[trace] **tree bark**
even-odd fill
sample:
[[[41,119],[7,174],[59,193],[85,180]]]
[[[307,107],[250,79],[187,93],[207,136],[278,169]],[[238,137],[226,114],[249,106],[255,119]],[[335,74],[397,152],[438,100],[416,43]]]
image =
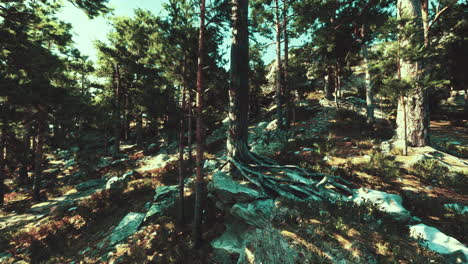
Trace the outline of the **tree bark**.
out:
[[[249,151],[248,144],[248,118],[249,104],[248,100],[249,96],[249,53],[248,26],[247,22],[248,14],[248,0],[232,0],[233,5],[232,10],[232,35],[230,72],[229,103],[229,125],[227,141],[227,154],[228,158],[242,161]],[[235,167],[229,164],[231,173],[234,173]]]
[[[415,84],[411,90],[405,94],[403,100],[399,100],[397,112],[397,129],[396,133],[397,139],[404,139],[405,131],[404,126],[405,120],[407,124],[406,132],[409,145],[417,147],[425,146],[429,144],[429,109],[427,101],[427,94],[423,87],[417,82],[421,79],[423,67],[421,62],[414,62],[404,58],[399,59],[401,79]],[[414,30],[404,30],[399,33],[401,48],[406,49],[414,48],[415,46],[423,44],[424,39],[424,35],[421,14],[421,5],[419,0],[398,0],[397,5],[399,18],[404,19],[409,19],[406,25],[411,26]],[[412,114],[404,118],[405,112]]]
[[[283,96],[284,89],[283,86],[283,70],[281,56],[281,32],[280,11],[279,0],[275,0],[276,20],[276,79],[276,102],[277,110],[276,108],[277,116],[277,129],[284,129]]]
[[[196,168],[195,205],[193,235],[194,233],[194,248],[200,248],[202,244],[202,230],[203,210],[205,198],[205,191],[203,169],[203,165],[204,127],[202,118],[203,106],[203,100],[204,80],[203,76],[205,35],[205,0],[201,0],[200,5],[200,27],[199,32],[198,55],[197,80],[196,107],[197,105],[196,128],[196,139],[197,143]]]

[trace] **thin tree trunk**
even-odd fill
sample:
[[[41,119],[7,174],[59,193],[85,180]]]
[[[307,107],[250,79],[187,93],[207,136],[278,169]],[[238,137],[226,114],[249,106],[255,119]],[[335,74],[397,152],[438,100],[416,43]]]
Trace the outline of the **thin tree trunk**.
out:
[[[203,210],[205,198],[204,178],[203,171],[203,165],[204,127],[202,118],[203,106],[203,100],[204,80],[203,76],[204,58],[205,32],[205,0],[201,0],[200,5],[200,27],[199,32],[198,55],[197,80],[196,107],[197,105],[196,128],[196,139],[197,143],[196,168],[195,205],[193,234],[194,234],[194,248],[200,248],[202,244],[202,230]]]
[[[289,51],[288,25],[288,0],[283,0],[283,27],[284,49],[284,56],[283,79],[284,83],[283,87],[284,91],[284,99],[286,103],[286,112],[285,110],[286,116],[285,121],[286,127],[289,127],[291,122],[290,111],[292,106],[294,109],[294,100],[293,100],[288,77]]]
[[[37,128],[37,139],[35,155],[35,163],[33,185],[33,199],[36,201],[40,201],[40,194],[42,177],[42,173],[43,167],[42,169],[43,157],[43,148],[45,137],[44,138],[45,128],[45,121],[43,115],[44,115],[40,109],[39,116],[38,122],[36,130]]]
[[[1,121],[3,122],[1,130],[0,139],[0,207],[3,206],[4,200],[5,191],[4,188],[5,170],[6,160],[6,153],[7,131],[7,124],[5,118]]]
[[[232,0],[232,39],[231,50],[229,100],[230,100],[229,109],[229,128],[227,140],[227,154],[228,158],[240,161],[249,153],[248,145],[248,118],[249,104],[248,100],[249,96],[249,53],[248,26],[247,22],[248,12],[248,0]],[[235,170],[235,166],[229,163],[231,175],[234,175]]]
[[[139,147],[143,146],[143,113],[140,111],[138,111],[136,118],[137,119],[136,134],[136,143]]]
[[[27,184],[28,180],[28,166],[30,162],[30,135],[31,131],[30,123],[26,121],[24,123],[24,132],[22,141],[23,145],[23,150],[19,172],[19,180],[21,185]]]
[[[284,93],[283,84],[283,70],[281,58],[281,29],[279,0],[275,0],[276,20],[276,64],[277,62],[276,69],[276,92],[277,120],[277,129],[284,129],[283,101],[283,91]]]
[[[193,114],[192,103],[193,102],[192,97],[192,93],[189,86],[187,90],[188,94],[188,100],[187,104],[188,104],[187,124],[187,135],[188,159],[188,168],[192,169],[193,164],[192,145],[192,130],[193,132],[192,123],[192,118]]]
[[[183,165],[184,159],[184,114],[185,114],[184,110],[186,106],[185,105],[185,95],[186,89],[184,84],[182,91],[182,98],[181,107],[182,111],[181,112],[182,114],[180,118],[179,144],[179,200],[179,222],[183,225],[185,221],[184,208],[184,169]]]
[[[121,106],[120,101],[121,96],[120,77],[120,70],[118,64],[114,65],[114,83],[115,87],[114,96],[115,103],[114,116],[114,141],[113,154],[112,154],[114,158],[119,154],[120,150],[121,129],[120,106]]]
[[[464,90],[464,107],[465,113],[468,113],[468,90],[466,87]]]
[[[325,86],[325,95],[326,99],[331,100],[333,99],[333,94],[335,90],[335,80],[334,73],[333,69],[329,69],[328,72],[327,78],[324,80],[326,81]]]
[[[362,50],[363,58],[363,63],[365,75],[365,80],[366,102],[366,112],[367,122],[372,125],[375,121],[374,110],[374,103],[373,86],[371,82],[371,78],[369,69],[369,65],[368,52],[367,46],[364,40],[364,27],[363,25],[361,32],[361,36],[363,40]]]
[[[407,116],[405,98],[404,96],[401,96],[400,100],[401,100],[402,109],[403,113],[403,128],[404,132],[403,143],[403,155],[406,156],[408,155],[408,141],[407,122]]]
[[[127,89],[125,89],[124,94],[124,102],[123,129],[124,140],[127,141],[129,140],[129,135],[130,121],[131,121],[129,117],[130,117],[129,104],[129,98]]]
[[[338,67],[339,66],[335,65],[334,70],[334,80],[335,96],[335,100],[336,108],[339,109],[339,99],[340,93],[339,76]]]

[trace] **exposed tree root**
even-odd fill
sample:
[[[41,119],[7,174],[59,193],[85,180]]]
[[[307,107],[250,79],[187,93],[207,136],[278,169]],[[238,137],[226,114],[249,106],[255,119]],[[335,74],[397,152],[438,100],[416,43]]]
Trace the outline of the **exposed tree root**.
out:
[[[319,173],[311,173],[300,167],[289,165],[280,165],[268,158],[260,156],[250,151],[244,155],[242,161],[231,159],[229,160],[238,170],[242,176],[265,192],[271,196],[283,196],[291,199],[302,200],[321,200],[328,199],[335,200],[352,194],[352,190],[347,186],[351,183],[336,176]]]

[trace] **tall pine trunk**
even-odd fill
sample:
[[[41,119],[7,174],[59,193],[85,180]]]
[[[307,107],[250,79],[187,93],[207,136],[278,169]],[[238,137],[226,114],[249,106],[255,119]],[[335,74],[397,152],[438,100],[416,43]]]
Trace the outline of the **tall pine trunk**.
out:
[[[281,56],[281,30],[280,11],[279,0],[275,0],[276,19],[275,24],[276,22],[276,89],[275,96],[276,94],[277,118],[277,129],[283,129],[284,125],[283,92],[284,92],[283,83],[283,70]]]
[[[203,172],[203,158],[204,136],[204,126],[202,118],[203,108],[203,100],[204,80],[203,76],[205,35],[205,0],[201,0],[200,5],[200,27],[199,32],[198,55],[197,78],[196,109],[197,107],[196,124],[196,141],[197,145],[196,150],[196,168],[195,205],[193,233],[194,235],[194,248],[201,248],[202,242],[203,203],[205,202],[205,190]]]
[[[232,0],[232,35],[230,68],[229,107],[229,128],[227,138],[227,155],[229,158],[241,161],[246,157],[249,151],[248,146],[248,118],[249,104],[248,100],[249,96],[249,53],[248,26],[247,22],[248,16],[248,0]],[[230,165],[230,171],[234,172],[235,167]]]
[[[400,58],[400,71],[401,79],[411,82],[415,84],[411,90],[404,95],[403,100],[399,100],[397,111],[397,128],[396,135],[397,139],[404,140],[406,132],[407,138],[407,143],[412,146],[419,147],[425,146],[429,144],[429,109],[427,101],[427,94],[423,87],[417,83],[421,78],[423,73],[422,63],[409,60],[410,59]],[[404,29],[400,30],[399,37],[402,49],[413,49],[419,45],[424,44],[424,34],[421,11],[421,5],[419,0],[397,0],[398,13],[399,19],[408,19]],[[405,113],[411,113],[411,115],[407,115],[405,120]],[[406,120],[406,130],[405,132],[404,126]],[[409,26],[412,30],[407,30]]]

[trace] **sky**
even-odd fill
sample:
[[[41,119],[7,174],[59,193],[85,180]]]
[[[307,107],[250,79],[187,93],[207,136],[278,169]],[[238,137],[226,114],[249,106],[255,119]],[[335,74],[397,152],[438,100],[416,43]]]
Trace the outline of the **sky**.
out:
[[[75,43],[75,47],[79,49],[83,54],[88,56],[93,60],[95,60],[97,56],[97,52],[94,47],[94,43],[96,40],[105,41],[108,33],[111,29],[108,18],[101,16],[94,19],[89,19],[85,13],[71,4],[67,1],[65,1],[65,5],[59,15],[59,18],[73,25],[73,39]],[[161,13],[163,0],[109,0],[109,6],[114,9],[113,14],[117,16],[133,16],[133,10],[137,8],[147,9],[157,15]]]
[[[94,47],[94,43],[96,40],[105,41],[108,33],[111,29],[109,22],[109,16],[105,17],[101,16],[94,19],[89,19],[84,12],[74,6],[67,1],[65,1],[65,5],[59,15],[59,18],[73,25],[73,39],[75,43],[75,47],[79,49],[81,53],[88,56],[95,62],[97,57],[97,52]],[[114,9],[113,15],[118,16],[133,16],[133,9],[140,8],[149,10],[156,15],[162,15],[162,4],[167,0],[109,0],[109,6]],[[270,63],[275,57],[274,45],[269,45],[269,46],[263,57],[266,64]],[[229,62],[229,54],[230,32],[226,37],[222,49],[225,52],[224,57]],[[290,45],[295,45],[300,44],[292,40]],[[225,66],[228,67],[229,63]]]

